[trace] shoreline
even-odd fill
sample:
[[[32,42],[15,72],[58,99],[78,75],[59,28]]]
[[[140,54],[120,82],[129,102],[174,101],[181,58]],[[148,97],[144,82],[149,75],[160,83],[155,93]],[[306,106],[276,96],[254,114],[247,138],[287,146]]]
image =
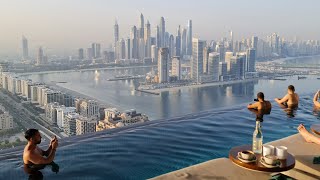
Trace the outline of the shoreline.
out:
[[[289,57],[281,58],[278,59],[266,61],[256,61],[257,63],[266,62],[267,62],[282,63],[287,60],[290,60],[303,58],[318,57],[320,57],[320,55],[308,55],[306,56]]]
[[[215,82],[200,84],[192,85],[188,85],[176,87],[168,87],[159,89],[145,90],[138,90],[141,92],[153,94],[160,94],[162,92],[166,92],[175,91],[183,89],[197,88],[208,87],[218,86],[223,85],[227,85],[240,83],[244,83],[248,82],[257,81],[261,79],[262,78],[251,78],[253,79],[237,80],[221,82]]]
[[[15,74],[23,76],[34,75],[46,74],[59,73],[76,72],[87,71],[104,70],[108,70],[121,69],[127,69],[140,68],[144,68],[158,66],[156,65],[148,65],[144,66],[135,66],[119,67],[112,67],[98,68],[94,68],[78,69],[65,70],[57,71],[46,71],[34,72],[18,73]]]

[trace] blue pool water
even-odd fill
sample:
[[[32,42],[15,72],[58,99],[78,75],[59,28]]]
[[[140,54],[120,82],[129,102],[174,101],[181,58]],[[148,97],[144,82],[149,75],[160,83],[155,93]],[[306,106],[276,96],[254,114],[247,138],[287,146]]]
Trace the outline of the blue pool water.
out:
[[[221,157],[227,157],[229,149],[234,146],[246,144],[251,144],[252,136],[255,126],[255,115],[245,108],[246,104],[241,104],[228,108],[224,108],[202,112],[181,117],[164,120],[156,120],[140,126],[101,132],[94,135],[90,135],[72,138],[62,141],[57,153],[55,161],[60,167],[59,173],[53,173],[49,167],[41,171],[46,179],[146,179],[202,162]],[[296,127],[303,122],[308,128],[311,124],[320,122],[318,112],[313,110],[312,97],[313,94],[301,94],[300,106],[293,118],[289,118],[283,110],[276,104],[272,102],[273,108],[271,114],[264,116],[264,121],[262,124],[262,129],[265,143],[297,133]],[[21,157],[23,147],[17,150],[13,150],[4,158],[0,156],[0,171],[1,175],[0,179],[4,178],[9,179],[26,179],[27,175],[23,172],[22,155]]]

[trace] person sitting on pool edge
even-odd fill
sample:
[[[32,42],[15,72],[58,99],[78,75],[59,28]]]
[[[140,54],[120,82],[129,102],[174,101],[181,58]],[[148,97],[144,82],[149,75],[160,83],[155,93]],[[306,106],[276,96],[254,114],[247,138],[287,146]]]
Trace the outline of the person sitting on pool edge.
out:
[[[306,142],[318,144],[320,145],[320,138],[317,137],[308,132],[303,124],[300,124],[297,129],[298,129],[299,132],[306,141]]]
[[[254,100],[258,102],[256,102],[252,104],[250,104],[246,107],[250,109],[255,109],[262,113],[263,114],[270,114],[272,106],[271,105],[270,101],[266,101],[264,98],[264,94],[263,92],[259,92],[257,95],[257,99]]]
[[[58,146],[58,140],[55,136],[50,142],[49,148],[45,151],[38,147],[37,145],[41,143],[41,137],[40,132],[36,129],[30,129],[25,132],[25,137],[28,141],[23,153],[23,160],[24,164],[31,167],[33,166],[40,165],[44,165],[48,164],[52,162],[55,156],[55,153]],[[42,156],[47,156],[45,157]]]
[[[293,108],[298,107],[299,99],[299,97],[297,93],[295,93],[295,89],[293,85],[289,85],[288,88],[288,92],[282,99],[278,98],[275,98],[275,101],[280,104],[283,105],[284,105],[288,108]]]
[[[313,102],[315,106],[315,107],[320,108],[320,102],[318,100],[320,97],[320,90],[318,90],[318,92],[314,95]]]

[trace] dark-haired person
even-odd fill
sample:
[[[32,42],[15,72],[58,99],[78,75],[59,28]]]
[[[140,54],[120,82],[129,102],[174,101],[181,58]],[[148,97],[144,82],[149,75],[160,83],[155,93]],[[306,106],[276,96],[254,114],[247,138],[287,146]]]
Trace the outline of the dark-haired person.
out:
[[[270,114],[270,112],[272,107],[270,102],[265,100],[264,97],[264,93],[260,92],[257,95],[257,102],[253,103],[254,104],[250,104],[246,107],[249,109],[253,109],[257,110],[262,114]]]
[[[313,102],[315,106],[315,107],[320,108],[320,102],[318,100],[320,97],[320,90],[314,95]]]
[[[278,98],[275,98],[275,101],[281,105],[283,105],[288,108],[293,109],[297,107],[298,107],[299,101],[299,97],[297,93],[295,93],[295,89],[293,85],[289,85],[288,88],[287,93],[282,99]]]
[[[55,156],[55,153],[58,146],[58,140],[55,136],[50,142],[49,148],[45,151],[38,147],[37,145],[41,143],[41,137],[40,132],[36,129],[30,129],[25,132],[25,138],[29,141],[24,149],[23,157],[23,161],[26,166],[31,167],[35,165],[43,165],[48,164],[52,162]]]

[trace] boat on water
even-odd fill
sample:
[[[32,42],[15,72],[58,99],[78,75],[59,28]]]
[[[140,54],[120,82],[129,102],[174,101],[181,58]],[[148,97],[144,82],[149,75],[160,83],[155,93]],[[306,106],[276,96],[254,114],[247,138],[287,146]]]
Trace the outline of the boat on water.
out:
[[[107,79],[107,81],[113,81],[124,80],[139,79],[145,77],[143,75],[139,75],[133,76],[129,75],[126,75],[122,76],[115,76],[115,77],[111,79]]]
[[[298,76],[298,80],[301,79],[306,79],[308,77],[302,76]]]
[[[285,81],[288,79],[280,78],[275,78],[272,80],[276,80]]]
[[[319,78],[316,79],[320,80],[320,76]]]

